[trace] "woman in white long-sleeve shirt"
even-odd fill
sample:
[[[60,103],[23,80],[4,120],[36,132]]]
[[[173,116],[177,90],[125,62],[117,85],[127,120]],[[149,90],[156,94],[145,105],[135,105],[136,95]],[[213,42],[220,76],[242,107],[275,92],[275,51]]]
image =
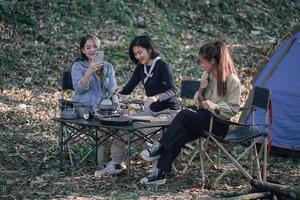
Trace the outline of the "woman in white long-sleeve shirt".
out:
[[[181,110],[176,116],[163,136],[160,142],[154,143],[152,147],[143,151],[142,154],[144,159],[150,161],[158,160],[156,171],[141,179],[140,182],[144,184],[164,184],[166,181],[166,175],[171,171],[172,163],[180,152],[180,150],[187,142],[195,140],[202,136],[203,131],[208,131],[210,120],[210,111],[213,111],[221,117],[228,119],[232,117],[238,112],[240,105],[240,97],[241,93],[240,88],[241,85],[228,49],[225,43],[221,41],[219,41],[212,43],[208,43],[201,47],[198,56],[198,58],[204,71],[202,76],[202,80],[200,86],[199,91],[195,96],[195,101],[196,105],[199,109],[197,111],[185,110]],[[228,129],[228,125],[223,124],[216,121],[213,125],[213,133],[219,135],[225,135]]]

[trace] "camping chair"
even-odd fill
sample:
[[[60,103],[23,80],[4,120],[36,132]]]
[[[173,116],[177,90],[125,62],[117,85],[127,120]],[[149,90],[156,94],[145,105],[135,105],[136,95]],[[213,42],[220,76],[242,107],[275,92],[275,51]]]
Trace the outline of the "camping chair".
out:
[[[71,71],[69,70],[65,70],[62,75],[61,80],[61,99],[59,99],[59,105],[60,111],[62,111],[66,108],[71,107],[73,107],[76,102],[72,101],[66,100],[64,96],[65,96],[64,93],[69,90],[71,91],[75,91],[74,90],[72,82]]]
[[[204,131],[204,135],[206,138],[206,145],[208,142],[212,142],[225,154],[228,159],[232,162],[223,173],[216,178],[214,182],[209,185],[212,187],[234,166],[248,179],[251,180],[257,177],[260,180],[266,181],[267,154],[267,150],[268,140],[270,129],[270,123],[271,119],[270,115],[271,111],[271,93],[269,89],[260,87],[255,87],[253,92],[253,96],[251,105],[240,109],[242,111],[247,112],[251,112],[252,119],[250,124],[239,123],[226,120],[222,119],[216,115],[212,111],[210,127],[208,132]],[[212,127],[215,120],[232,126],[224,138],[217,136],[212,133]],[[235,156],[223,146],[223,143],[230,143],[230,146],[241,144],[246,149],[239,156]],[[200,145],[199,150],[200,154],[201,168],[202,180],[204,185],[205,181],[204,166],[203,162],[204,160],[204,153],[206,148]],[[241,159],[250,152],[250,174],[240,163]],[[260,111],[265,113],[265,124],[255,124],[255,113]],[[257,175],[252,175],[252,161],[255,160],[257,171]],[[264,164],[263,165],[263,169],[261,172],[260,163],[260,159],[262,155],[262,152],[264,152],[263,157]],[[257,151],[257,143],[261,143],[259,151]],[[202,138],[200,138],[199,144],[203,144],[201,142]],[[253,158],[252,153],[255,153]]]
[[[73,155],[80,154],[91,145],[92,145],[92,139],[88,137],[81,134],[75,133],[67,128],[64,127],[63,132],[64,135],[68,138],[66,141],[65,145],[66,145],[70,161],[71,166],[73,167],[74,165],[74,160]],[[74,91],[71,74],[71,70],[67,69],[62,73],[61,80],[61,99],[58,100],[59,104],[59,106],[61,113],[64,109],[68,108],[72,108],[75,109],[75,106],[77,102],[65,99],[65,92],[70,91]],[[76,147],[72,148],[72,146],[80,142],[81,139],[88,140],[80,147]],[[91,152],[90,150],[88,153],[84,155],[80,155],[80,157],[83,156],[83,158],[77,163],[79,164],[83,162],[88,156]],[[76,153],[76,148],[80,150]]]

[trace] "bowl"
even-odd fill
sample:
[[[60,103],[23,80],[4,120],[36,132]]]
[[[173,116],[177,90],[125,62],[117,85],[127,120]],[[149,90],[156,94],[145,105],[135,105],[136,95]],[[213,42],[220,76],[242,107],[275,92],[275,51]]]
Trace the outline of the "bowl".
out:
[[[64,109],[61,113],[61,118],[66,119],[74,119],[78,118],[78,113],[72,108],[68,108]]]
[[[115,111],[117,107],[118,104],[114,103],[110,105],[99,104],[98,107],[98,109],[101,111]]]
[[[79,117],[84,118],[84,114],[88,114],[86,113],[91,114],[93,111],[92,106],[88,105],[77,104],[76,106],[76,110],[79,116]]]

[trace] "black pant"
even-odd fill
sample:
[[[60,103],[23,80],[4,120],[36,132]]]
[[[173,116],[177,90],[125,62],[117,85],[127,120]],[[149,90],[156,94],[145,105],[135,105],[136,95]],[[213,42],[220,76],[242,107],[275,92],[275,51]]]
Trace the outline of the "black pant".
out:
[[[172,167],[172,163],[178,155],[180,151],[181,147],[183,147],[188,142],[195,140],[201,136],[203,131],[209,131],[210,116],[210,112],[206,110],[202,109],[197,111],[185,110],[181,110],[176,116],[173,120],[166,132],[164,133],[162,138],[159,142],[163,145],[160,150],[161,156],[158,162],[157,167],[161,170],[165,172],[170,172]],[[214,121],[213,126],[213,133],[217,135],[225,135],[228,130],[228,125],[222,124]]]

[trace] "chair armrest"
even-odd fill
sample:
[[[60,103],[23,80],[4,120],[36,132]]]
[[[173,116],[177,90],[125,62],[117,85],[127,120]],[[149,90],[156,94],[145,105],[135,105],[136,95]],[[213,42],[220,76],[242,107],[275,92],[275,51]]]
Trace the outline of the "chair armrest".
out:
[[[218,122],[229,125],[245,126],[249,126],[248,124],[236,122],[222,118],[214,112],[212,111],[210,111],[211,115],[211,117],[212,117],[218,121]]]
[[[239,112],[243,111],[248,110],[254,111],[258,109],[254,106],[250,105],[250,106],[241,107],[239,110]]]
[[[223,137],[216,135],[208,131],[203,131],[202,133],[202,137],[206,138],[211,137],[213,137],[220,142],[226,142],[224,139],[225,136]]]

